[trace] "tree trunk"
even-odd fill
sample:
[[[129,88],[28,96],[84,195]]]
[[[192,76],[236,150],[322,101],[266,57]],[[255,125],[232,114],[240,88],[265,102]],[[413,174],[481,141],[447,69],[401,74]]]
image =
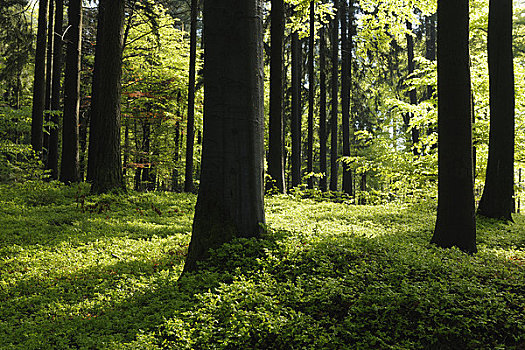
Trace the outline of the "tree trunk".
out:
[[[411,34],[406,34],[407,42],[407,55],[408,79],[410,79],[410,75],[414,73],[415,68],[414,53],[414,40]],[[416,127],[412,127],[411,131],[412,145],[413,154],[417,156],[419,152],[417,148],[417,144],[419,141],[419,129]],[[409,97],[409,101],[411,105],[417,105],[417,93],[416,89],[411,89],[408,93]],[[407,113],[405,122],[408,128],[410,125],[410,121],[413,117],[413,113]],[[411,32],[412,30],[412,23],[407,22],[407,30]]]
[[[55,0],[55,17],[54,32],[53,65],[52,91],[51,106],[51,110],[56,113],[51,115],[51,122],[52,126],[50,130],[49,141],[48,159],[47,162],[48,167],[51,171],[51,177],[54,179],[58,179],[59,138],[60,124],[59,117],[56,112],[60,111],[61,85],[63,58],[62,40],[61,37],[63,30],[63,0]]]
[[[104,21],[101,46],[97,46],[97,51],[101,49],[99,64],[99,85],[95,92],[98,106],[92,121],[96,120],[96,127],[91,129],[91,133],[96,134],[96,152],[92,172],[92,186],[91,191],[96,194],[124,188],[124,184],[122,174],[120,144],[120,111],[122,48],[122,37],[124,13],[124,0],[104,1]]]
[[[210,248],[215,248],[235,237],[258,237],[262,229],[260,225],[265,222],[263,195],[263,187],[264,123],[262,25],[262,0],[204,0],[205,62],[204,80],[205,84],[204,119],[204,129],[201,179],[193,226],[193,232],[184,271],[194,271],[197,267],[197,261],[204,259],[207,255]]]
[[[35,57],[34,79],[33,92],[32,120],[31,137],[31,144],[35,152],[41,157],[43,146],[43,114],[45,102],[45,87],[46,65],[46,31],[48,19],[48,0],[39,0],[39,8],[37,38]]]
[[[489,4],[488,51],[489,75],[490,105],[490,123],[489,152],[485,186],[478,209],[479,214],[488,217],[512,221],[514,174],[514,134],[515,122],[514,117],[515,99],[512,42],[512,23],[513,17],[512,0],[503,0],[499,1],[491,0]]]
[[[271,46],[270,69],[270,105],[269,124],[268,167],[268,173],[269,177],[266,186],[267,191],[278,191],[280,194],[286,192],[284,177],[283,138],[283,109],[284,105],[283,76],[283,63],[284,31],[285,22],[284,5],[284,0],[272,0],[271,17]]]
[[[351,69],[351,47],[350,43],[352,39],[348,29],[348,17],[349,9],[347,4],[347,0],[342,0],[340,3],[340,11],[342,50],[341,81],[342,128],[343,140],[343,156],[347,157],[351,156],[350,149],[351,136],[350,135],[351,122],[350,107]],[[350,195],[353,195],[353,186],[352,171],[349,163],[343,162],[343,172],[342,191]]]
[[[194,116],[195,94],[195,83],[197,36],[197,17],[199,9],[197,0],[191,0],[191,18],[190,41],[190,60],[189,75],[188,98],[188,111],[187,126],[186,149],[185,177],[184,192],[193,192],[193,168],[195,120]]]
[[[471,253],[476,252],[476,233],[472,160],[472,125],[471,114],[469,56],[469,0],[438,0],[438,94],[439,98],[438,111],[438,200],[437,219],[434,233],[431,242],[446,248],[454,246]]]
[[[53,34],[54,14],[54,0],[49,0],[48,19],[47,40],[46,75],[44,107],[44,116],[43,139],[43,158],[46,168],[49,169],[48,159],[49,149],[49,138],[50,128],[49,124],[50,120],[51,100],[53,75],[53,46],[54,38]]]
[[[309,98],[308,121],[307,148],[307,172],[309,175],[307,183],[309,189],[313,189],[314,185],[313,168],[313,163],[314,159],[313,154],[314,117],[315,97],[315,75],[314,66],[315,34],[315,2],[311,0],[310,5],[309,22],[310,20],[309,47],[309,60],[308,65],[309,87]]]
[[[319,60],[320,80],[320,94],[319,127],[320,158],[320,168],[319,170],[322,175],[319,185],[321,191],[327,191],[327,149],[327,132],[326,128],[327,120],[327,115],[326,111],[327,107],[326,94],[326,46],[325,27],[324,23],[320,31],[320,56]]]
[[[302,53],[301,45],[297,32],[292,33],[292,42],[291,46],[292,54],[292,79],[291,83],[292,91],[291,133],[292,143],[292,154],[291,158],[292,174],[292,187],[298,187],[301,183],[301,128],[302,122],[301,89],[301,85],[302,69],[301,71]]]
[[[337,11],[334,17],[332,27],[332,38],[331,42],[332,50],[332,73],[331,92],[332,90],[331,99],[331,129],[330,162],[330,191],[337,191],[338,187],[338,122],[338,83],[339,57],[338,53],[339,49],[339,11]],[[339,0],[334,0],[334,7],[339,10]]]
[[[69,0],[68,16],[69,22],[69,29],[67,35],[66,69],[65,74],[64,89],[65,87],[64,103],[62,156],[61,163],[61,173],[60,178],[63,183],[71,183],[80,181],[79,152],[79,114],[80,92],[81,47],[82,33],[82,0]]]

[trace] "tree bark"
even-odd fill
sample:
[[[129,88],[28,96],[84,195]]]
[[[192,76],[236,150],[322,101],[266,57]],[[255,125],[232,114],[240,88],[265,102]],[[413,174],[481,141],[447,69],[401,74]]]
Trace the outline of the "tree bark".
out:
[[[50,130],[49,140],[48,167],[51,171],[51,177],[54,179],[58,179],[59,174],[58,170],[59,144],[59,137],[60,125],[59,116],[55,113],[61,110],[60,106],[61,94],[61,83],[63,60],[63,45],[61,36],[63,29],[63,0],[55,0],[55,17],[54,32],[53,65],[52,91],[51,106],[51,110],[55,112],[51,117],[52,126]]]
[[[44,106],[44,116],[43,139],[43,159],[46,167],[49,171],[48,154],[49,156],[49,138],[50,128],[49,124],[51,116],[50,116],[52,92],[53,70],[53,46],[54,38],[53,34],[54,14],[54,0],[49,0],[48,19],[46,63],[46,82]]]
[[[272,0],[271,17],[271,46],[270,69],[270,100],[268,157],[267,161],[268,165],[268,173],[269,177],[266,186],[267,191],[271,192],[276,191],[280,193],[286,193],[284,176],[283,139],[283,110],[284,106],[283,75],[283,57],[284,37],[285,17],[283,0]]]
[[[328,174],[327,169],[327,132],[326,128],[327,124],[327,104],[326,97],[327,93],[326,88],[326,34],[324,23],[320,32],[320,56],[319,60],[320,80],[320,94],[319,127],[320,158],[320,172],[322,175],[319,185],[321,191],[327,191],[327,178]]]
[[[489,152],[485,186],[478,209],[479,214],[488,217],[512,221],[514,174],[514,138],[515,120],[514,116],[515,100],[512,42],[512,27],[513,13],[511,0],[503,0],[497,1],[491,0],[489,4],[488,51],[489,75],[490,107],[490,121]]]
[[[43,114],[45,102],[45,87],[46,65],[46,33],[48,18],[48,0],[39,0],[39,10],[37,36],[35,59],[33,94],[32,119],[31,138],[31,144],[34,150],[40,157],[42,156],[43,142]]]
[[[120,140],[120,111],[122,48],[124,11],[124,0],[103,1],[104,13],[103,30],[99,47],[97,42],[97,51],[100,51],[98,88],[95,93],[98,105],[96,109],[97,115],[93,115],[92,124],[96,119],[96,127],[91,129],[91,133],[96,134],[96,152],[92,170],[92,193],[101,193],[124,188],[121,163]]]
[[[407,44],[407,58],[408,78],[409,80],[415,69],[414,52],[414,40],[411,34],[406,34]],[[417,156],[419,152],[417,148],[417,144],[419,141],[419,129],[416,127],[412,127],[411,132],[412,146],[413,154]],[[412,89],[408,91],[409,101],[411,105],[417,105],[417,93],[416,89]],[[413,117],[413,113],[407,113],[405,121],[406,126],[409,127],[410,125],[410,121]],[[412,31],[412,23],[407,22],[407,30]]]
[[[301,80],[302,74],[301,70],[302,54],[301,44],[299,40],[298,33],[295,31],[292,35],[292,42],[291,46],[292,54],[292,79],[291,83],[292,91],[292,102],[291,125],[292,151],[291,161],[292,173],[292,180],[291,187],[298,187],[301,183],[301,128],[302,122],[301,89]]]
[[[348,17],[349,9],[347,4],[347,0],[342,0],[340,3],[340,13],[341,31],[342,51],[341,78],[341,98],[342,116],[343,156],[347,157],[351,156],[350,149],[350,131],[351,125],[350,105],[351,71],[351,47],[350,42],[352,39],[348,29]],[[352,170],[349,163],[343,162],[343,168],[342,191],[350,195],[353,195],[353,187]]]
[[[190,60],[189,73],[188,96],[188,111],[187,126],[186,149],[185,177],[184,192],[193,192],[193,177],[194,165],[193,167],[195,122],[194,114],[195,96],[196,57],[197,45],[197,17],[199,9],[197,0],[191,0],[191,18],[190,41]]]
[[[66,65],[64,87],[65,88],[64,99],[63,133],[62,140],[63,138],[60,180],[65,183],[80,182],[79,147],[79,120],[80,86],[81,51],[82,31],[82,0],[69,0],[68,17],[69,23],[69,27],[67,35],[67,42]]]
[[[236,237],[258,237],[262,229],[260,225],[265,222],[263,192],[264,123],[262,25],[262,0],[204,0],[204,30],[205,62],[204,79],[205,83],[204,126],[201,181],[194,219],[192,237],[184,270],[188,272],[196,269],[198,261],[206,258],[209,249],[214,248]]]
[[[310,5],[309,22],[310,20],[309,47],[309,60],[308,65],[309,87],[308,120],[307,143],[307,172],[309,176],[307,180],[307,185],[309,189],[313,189],[314,185],[313,168],[313,163],[314,159],[313,154],[314,117],[315,97],[315,75],[314,66],[315,34],[315,2],[311,0]]]
[[[338,161],[337,163],[338,155],[338,108],[339,104],[338,97],[338,88],[339,54],[338,55],[339,47],[339,11],[337,11],[333,20],[332,29],[332,37],[331,41],[332,51],[332,59],[331,106],[331,134],[330,157],[330,191],[338,191]],[[334,0],[334,7],[339,10],[339,0]]]
[[[471,253],[476,252],[476,233],[472,160],[472,128],[470,91],[469,48],[469,0],[438,0],[438,94],[439,98],[438,111],[438,200],[437,219],[434,233],[431,242],[441,247],[447,248],[455,246],[464,251]]]

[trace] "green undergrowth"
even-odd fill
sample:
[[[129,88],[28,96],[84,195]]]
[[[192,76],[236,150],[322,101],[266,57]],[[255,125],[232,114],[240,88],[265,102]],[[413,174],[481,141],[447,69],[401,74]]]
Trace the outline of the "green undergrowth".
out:
[[[85,185],[67,187],[54,183],[29,182],[22,184],[0,186],[0,349],[525,349],[525,220],[518,214],[511,225],[484,219],[478,219],[478,253],[471,256],[454,249],[444,250],[428,245],[436,216],[433,203],[362,206],[286,196],[266,198],[267,234],[261,239],[239,239],[214,251],[198,272],[180,277],[189,240],[195,199],[193,195],[166,193],[136,193],[90,196]]]

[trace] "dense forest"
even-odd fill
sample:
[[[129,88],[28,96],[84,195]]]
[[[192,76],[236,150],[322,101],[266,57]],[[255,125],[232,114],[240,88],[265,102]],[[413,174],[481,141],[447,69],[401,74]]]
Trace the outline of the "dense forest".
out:
[[[525,349],[525,182],[525,3],[521,0],[65,0],[2,0],[0,12],[0,349]]]

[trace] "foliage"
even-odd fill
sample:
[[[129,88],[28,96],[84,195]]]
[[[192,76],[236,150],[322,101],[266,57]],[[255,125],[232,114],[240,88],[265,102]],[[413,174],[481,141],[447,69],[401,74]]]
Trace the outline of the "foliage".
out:
[[[167,193],[131,193],[127,195],[90,196],[86,185],[68,187],[55,183],[31,182],[8,186],[0,184],[0,272],[2,276],[0,287],[0,336],[2,349],[42,348],[153,349],[169,348],[186,349],[338,349],[342,348],[413,349],[518,349],[525,344],[525,323],[522,317],[525,304],[525,241],[523,235],[525,220],[517,214],[514,225],[479,219],[478,227],[480,252],[473,257],[454,250],[443,250],[427,245],[433,227],[435,206],[432,202],[362,206],[299,198],[295,196],[277,196],[267,199],[268,232],[262,240],[236,240],[215,251],[198,273],[179,277],[187,247],[195,196]]]

